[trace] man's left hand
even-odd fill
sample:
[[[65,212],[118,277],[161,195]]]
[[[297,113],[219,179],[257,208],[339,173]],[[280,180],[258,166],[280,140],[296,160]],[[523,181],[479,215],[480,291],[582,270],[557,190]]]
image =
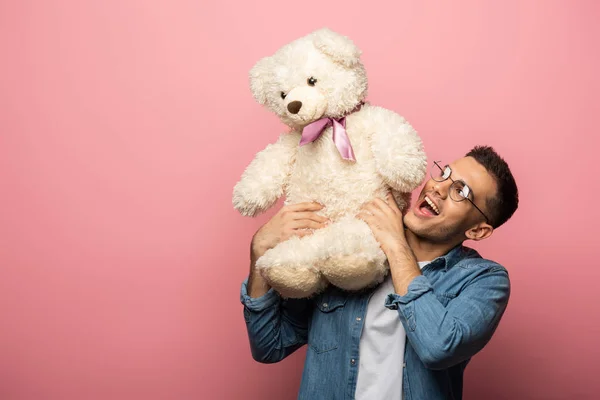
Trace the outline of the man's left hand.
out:
[[[403,215],[391,193],[387,194],[386,201],[378,198],[364,205],[356,217],[367,223],[371,229],[376,239],[380,244],[383,251],[389,257],[395,252],[407,246],[404,230]]]
[[[364,206],[356,217],[367,223],[371,229],[375,238],[388,258],[394,287],[398,294],[403,295],[407,293],[409,285],[415,277],[422,275],[413,253],[407,242],[404,230],[403,215],[391,193],[389,193],[385,201],[378,198]]]

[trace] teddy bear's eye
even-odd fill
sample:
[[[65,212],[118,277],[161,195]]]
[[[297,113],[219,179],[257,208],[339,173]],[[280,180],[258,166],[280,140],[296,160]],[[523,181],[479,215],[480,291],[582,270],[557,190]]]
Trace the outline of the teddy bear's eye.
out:
[[[284,99],[285,99],[287,95],[282,91],[281,94],[281,98]]]
[[[313,77],[309,77],[311,78],[308,78],[307,82],[309,86],[315,86],[315,85],[317,81],[318,80]]]

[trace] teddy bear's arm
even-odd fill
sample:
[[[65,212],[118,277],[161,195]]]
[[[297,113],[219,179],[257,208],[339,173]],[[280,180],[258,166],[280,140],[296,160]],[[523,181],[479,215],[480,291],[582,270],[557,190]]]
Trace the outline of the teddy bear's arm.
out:
[[[233,205],[243,216],[255,216],[269,209],[283,193],[284,186],[289,175],[297,150],[300,136],[291,132],[281,135],[277,142],[269,145],[263,150],[258,153],[243,173],[240,181],[235,185],[233,193]]]
[[[401,116],[391,111],[379,107],[374,110],[374,120],[380,122],[375,125],[371,138],[371,147],[378,171],[388,185],[400,192],[407,193],[417,188],[425,177],[427,169],[427,160],[422,141],[412,126]]]

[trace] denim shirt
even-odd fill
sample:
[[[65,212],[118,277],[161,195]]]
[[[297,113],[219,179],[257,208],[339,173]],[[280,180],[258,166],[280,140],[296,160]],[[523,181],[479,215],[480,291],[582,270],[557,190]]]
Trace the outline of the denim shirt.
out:
[[[403,368],[403,392],[405,400],[462,399],[463,373],[471,357],[482,349],[491,338],[506,308],[510,293],[510,284],[507,270],[497,263],[482,258],[475,250],[459,245],[443,256],[436,259],[422,269],[422,275],[412,280],[405,297],[391,292],[382,306],[397,311],[407,335]],[[324,292],[310,299],[283,299],[272,289],[260,298],[250,298],[247,293],[247,280],[242,284],[241,300],[253,358],[262,363],[272,363],[280,361],[302,346],[308,344],[302,380],[298,398],[309,400],[332,399],[353,399],[356,388],[359,363],[359,344],[368,302],[373,289],[360,292],[346,292],[331,286]]]

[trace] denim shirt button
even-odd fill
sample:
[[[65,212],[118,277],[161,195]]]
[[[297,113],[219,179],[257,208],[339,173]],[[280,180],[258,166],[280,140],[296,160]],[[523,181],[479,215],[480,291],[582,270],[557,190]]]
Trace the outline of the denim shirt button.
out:
[[[351,359],[351,364],[354,365],[356,364],[356,360],[355,359]]]
[[[328,303],[324,303],[321,305],[325,308],[328,308]]]
[[[361,317],[357,317],[356,320],[357,321],[361,321]]]

